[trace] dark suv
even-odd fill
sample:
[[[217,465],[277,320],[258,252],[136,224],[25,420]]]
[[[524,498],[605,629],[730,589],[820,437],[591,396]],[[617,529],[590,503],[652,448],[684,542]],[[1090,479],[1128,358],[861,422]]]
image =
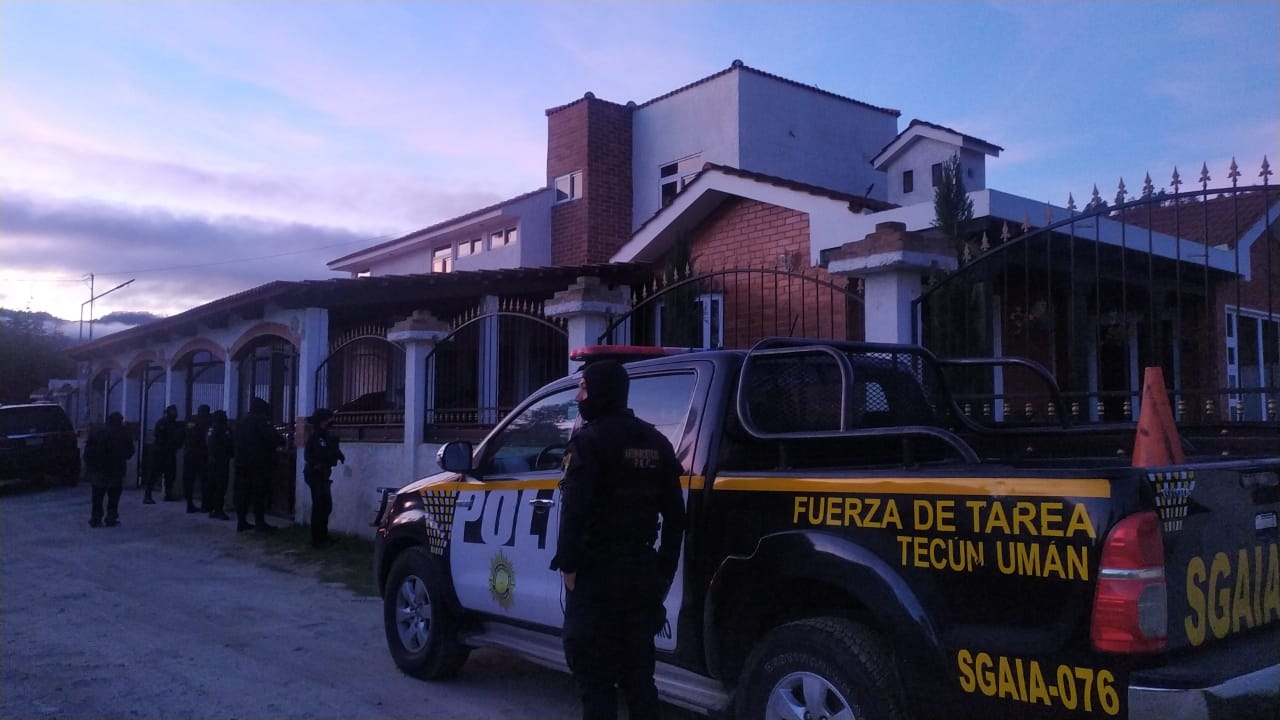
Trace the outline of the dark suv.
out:
[[[74,485],[80,477],[80,458],[76,432],[66,413],[60,406],[51,404],[0,405],[0,479],[18,478],[36,480],[52,477],[68,485]]]

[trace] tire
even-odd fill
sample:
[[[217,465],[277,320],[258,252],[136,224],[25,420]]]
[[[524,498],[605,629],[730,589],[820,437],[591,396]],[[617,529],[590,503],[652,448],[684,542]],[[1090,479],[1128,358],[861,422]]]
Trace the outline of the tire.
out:
[[[882,640],[867,628],[851,621],[830,617],[808,619],[782,625],[768,633],[748,658],[737,695],[736,716],[741,720],[776,720],[782,718],[824,718],[850,720],[900,720],[906,717],[893,669],[892,659]]]
[[[405,551],[395,560],[389,573],[383,596],[384,627],[388,648],[396,665],[405,673],[423,679],[445,679],[456,675],[471,651],[459,641],[457,616],[446,604],[442,596],[445,585],[438,564],[424,548],[412,548]]]

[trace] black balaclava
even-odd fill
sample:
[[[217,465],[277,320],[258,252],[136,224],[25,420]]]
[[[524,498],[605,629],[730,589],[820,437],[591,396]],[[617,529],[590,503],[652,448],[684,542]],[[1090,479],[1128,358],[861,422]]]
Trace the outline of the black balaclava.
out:
[[[629,377],[621,364],[613,360],[600,360],[587,365],[583,372],[588,397],[579,404],[579,411],[583,419],[588,422],[605,415],[621,411],[626,408],[629,388]]]

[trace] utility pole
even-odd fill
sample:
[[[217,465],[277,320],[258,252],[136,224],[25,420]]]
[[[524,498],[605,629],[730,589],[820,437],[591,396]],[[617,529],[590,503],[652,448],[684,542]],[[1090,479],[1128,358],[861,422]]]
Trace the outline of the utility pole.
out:
[[[137,279],[131,279],[116,286],[100,294],[93,295],[93,288],[94,276],[91,272],[88,277],[90,282],[91,296],[89,300],[82,304],[81,309],[81,323],[83,328],[84,305],[89,305],[89,334],[88,339],[92,342],[93,336],[94,309],[93,304],[95,300],[107,295],[134,282]],[[80,335],[83,339],[83,330]]]

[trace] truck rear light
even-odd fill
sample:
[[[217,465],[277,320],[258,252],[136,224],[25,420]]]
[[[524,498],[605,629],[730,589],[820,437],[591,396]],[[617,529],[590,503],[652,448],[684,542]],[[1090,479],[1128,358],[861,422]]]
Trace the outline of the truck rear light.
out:
[[[1145,511],[1125,518],[1113,527],[1103,544],[1091,622],[1091,636],[1093,647],[1098,651],[1116,653],[1149,653],[1165,650],[1167,642],[1167,592],[1164,567],[1164,550],[1160,519],[1154,511]]]

